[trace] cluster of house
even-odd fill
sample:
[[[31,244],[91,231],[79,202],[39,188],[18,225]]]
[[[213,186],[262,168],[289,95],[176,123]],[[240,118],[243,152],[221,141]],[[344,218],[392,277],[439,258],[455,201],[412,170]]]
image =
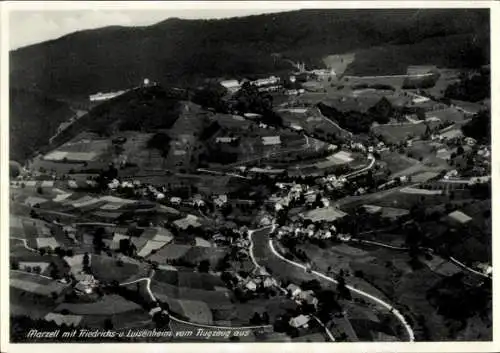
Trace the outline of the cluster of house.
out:
[[[299,222],[296,223],[278,228],[275,225],[275,233],[277,238],[292,237],[307,237],[313,239],[330,239],[333,237],[343,240],[345,239],[345,235],[337,234],[337,230],[334,225],[330,225],[326,228],[321,228],[317,227],[313,224],[308,225],[307,227]]]
[[[79,295],[88,295],[93,293],[95,289],[99,285],[99,281],[95,279],[93,275],[81,271],[74,275],[76,283],[74,287],[75,292]],[[69,279],[63,278],[58,280],[59,283],[66,284],[70,283]]]
[[[158,187],[144,184],[137,180],[131,181],[124,181],[120,182],[117,178],[107,185],[111,190],[115,190],[120,187],[123,188],[128,188],[135,189],[138,196],[146,197],[151,195],[158,201],[165,200],[167,190],[164,186]],[[186,201],[180,197],[173,196],[168,199],[169,203],[174,206],[179,206],[183,204],[188,206],[201,207],[205,206],[206,202],[201,194],[196,194]],[[228,197],[224,194],[212,196],[212,200],[216,207],[224,207],[228,202]]]
[[[347,180],[345,177],[337,177],[334,175],[329,175],[320,179],[320,183],[321,183],[326,186],[327,190],[337,190],[343,188]]]
[[[299,89],[293,89],[287,90],[285,91],[285,95],[290,96],[295,96],[300,95],[305,93],[305,89],[301,88]]]
[[[308,290],[304,291],[298,286],[294,284],[290,284],[286,289],[290,297],[298,304],[305,304],[312,305],[316,309],[318,305],[318,300],[315,296],[313,290]],[[295,328],[308,328],[310,321],[312,317],[308,315],[301,314],[293,317],[289,320],[289,325]]]
[[[233,94],[240,90],[244,82],[248,82],[252,85],[257,87],[260,92],[269,92],[281,90],[282,86],[280,83],[281,79],[279,78],[281,77],[271,76],[270,77],[259,79],[252,81],[245,80],[239,81],[234,79],[221,81],[220,83],[223,87],[227,89],[229,93]]]
[[[238,281],[237,286],[241,288],[250,292],[256,292],[260,288],[275,288],[279,286],[278,282],[262,267],[258,267],[251,273],[245,278],[244,278],[238,274],[235,275]]]

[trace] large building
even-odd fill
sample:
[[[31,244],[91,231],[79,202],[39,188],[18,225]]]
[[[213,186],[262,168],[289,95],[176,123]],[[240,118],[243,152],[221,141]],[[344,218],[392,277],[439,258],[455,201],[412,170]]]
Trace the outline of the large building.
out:
[[[225,88],[231,93],[235,93],[236,92],[241,88],[241,84],[236,80],[232,79],[234,80],[225,80],[220,82],[221,85]]]
[[[278,85],[280,81],[280,77],[272,76],[270,76],[270,77],[256,80],[251,82],[252,84],[258,87],[267,86],[271,85],[272,86]]]
[[[121,91],[112,92],[104,93],[99,92],[99,93],[92,95],[89,96],[89,100],[92,102],[100,101],[104,101],[109,100],[116,97],[121,95],[125,93],[126,92],[125,90],[121,90]]]

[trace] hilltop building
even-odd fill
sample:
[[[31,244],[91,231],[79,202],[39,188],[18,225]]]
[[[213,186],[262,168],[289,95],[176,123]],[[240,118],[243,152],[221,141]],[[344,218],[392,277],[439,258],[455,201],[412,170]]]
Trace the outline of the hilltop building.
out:
[[[120,90],[120,91],[104,93],[100,92],[96,94],[92,95],[89,96],[89,100],[92,102],[106,101],[114,98],[126,93],[126,90]]]

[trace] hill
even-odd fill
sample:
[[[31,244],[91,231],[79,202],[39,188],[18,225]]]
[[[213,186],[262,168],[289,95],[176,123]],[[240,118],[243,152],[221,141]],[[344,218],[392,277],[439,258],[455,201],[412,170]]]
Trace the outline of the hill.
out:
[[[39,94],[22,90],[10,89],[10,158],[20,162],[24,162],[28,158],[36,151],[48,142],[48,141],[55,133],[60,123],[67,120],[74,114],[68,105],[62,102],[48,98]]]
[[[179,115],[179,100],[187,97],[183,91],[177,91],[163,88],[159,86],[144,87],[131,90],[122,95],[98,105],[92,109],[55,138],[52,143],[53,146],[58,146],[68,141],[78,134],[84,131],[94,132],[102,136],[111,136],[116,132],[125,130],[150,132],[159,129],[168,129],[172,127]]]
[[[489,57],[488,41],[474,41],[489,36],[489,10],[456,9],[452,10],[433,9],[323,10],[305,10],[217,20],[190,20],[170,19],[148,27],[120,27],[116,26],[78,32],[50,41],[15,50],[10,53],[10,81],[12,86],[21,88],[32,87],[54,95],[83,96],[100,91],[129,88],[147,76],[163,84],[186,85],[197,84],[206,77],[241,77],[288,71],[293,67],[282,59],[303,60],[309,65],[320,66],[324,56],[336,53],[359,52],[359,58],[348,71],[352,74],[371,72],[372,60],[363,59],[366,50],[378,60],[386,55],[386,51],[396,52],[384,67],[383,73],[390,73],[392,63],[397,62],[396,71],[411,64],[428,64],[430,60],[442,65],[457,67],[470,65],[485,64]],[[454,42],[450,50],[438,50],[442,43],[450,43]],[[466,48],[468,53],[468,59],[458,55]]]

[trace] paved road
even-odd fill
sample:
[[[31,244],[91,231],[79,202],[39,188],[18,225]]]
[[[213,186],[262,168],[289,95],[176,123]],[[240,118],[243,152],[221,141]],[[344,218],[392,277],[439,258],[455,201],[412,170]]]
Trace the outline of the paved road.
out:
[[[342,175],[341,177],[350,178],[356,176],[365,172],[371,169],[374,166],[376,159],[372,156],[368,158],[370,162],[369,163],[369,164],[361,169]]]
[[[255,264],[260,265],[264,265],[270,268],[275,274],[288,279],[293,272],[294,276],[298,272],[292,267],[299,268],[305,272],[299,277],[305,276],[308,280],[315,276],[322,280],[330,283],[337,284],[336,280],[320,272],[316,271],[306,272],[306,266],[302,264],[286,259],[280,254],[276,250],[272,240],[268,238],[270,227],[254,231],[251,231],[250,237],[252,241],[250,247],[251,257]],[[414,332],[402,314],[398,310],[388,303],[370,294],[348,285],[346,286],[350,291],[376,303],[390,311],[400,322],[405,329],[407,333],[409,341],[414,341]],[[277,261],[281,262],[280,266],[275,265]]]

